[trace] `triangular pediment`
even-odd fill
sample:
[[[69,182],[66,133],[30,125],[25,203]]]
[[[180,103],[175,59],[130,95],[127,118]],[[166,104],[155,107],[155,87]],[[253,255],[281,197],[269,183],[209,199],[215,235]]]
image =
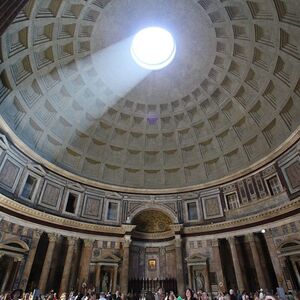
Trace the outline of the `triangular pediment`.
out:
[[[107,192],[105,196],[107,197],[105,198],[120,200],[122,199],[122,195],[118,194],[120,193],[112,192]]]
[[[78,184],[79,183],[68,182],[67,186],[70,190],[71,189],[79,191],[84,191],[84,187],[83,189],[82,185]]]
[[[107,263],[119,263],[121,259],[117,256],[111,253],[106,253],[108,254],[103,254],[102,256],[97,259],[97,261]]]
[[[196,263],[194,264],[199,263],[206,263],[207,259],[207,257],[203,255],[199,254],[195,254],[190,256],[185,259],[187,262],[187,263],[191,264]]]
[[[3,149],[7,150],[9,148],[9,144],[7,139],[5,135],[1,134],[0,135],[0,147]]]
[[[46,172],[43,167],[37,164],[30,164],[26,167],[30,170],[35,173],[40,175],[41,176],[45,176],[46,174]]]

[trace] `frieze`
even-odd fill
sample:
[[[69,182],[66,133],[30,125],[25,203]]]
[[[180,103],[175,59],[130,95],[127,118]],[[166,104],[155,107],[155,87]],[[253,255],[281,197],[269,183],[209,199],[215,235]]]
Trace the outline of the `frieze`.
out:
[[[134,238],[138,239],[149,240],[156,240],[167,239],[175,236],[173,231],[166,231],[168,232],[158,233],[149,233],[135,232],[134,234]]]
[[[37,220],[42,220],[55,225],[59,225],[73,228],[76,232],[76,229],[89,231],[93,232],[114,234],[121,235],[125,234],[127,228],[123,227],[110,226],[106,225],[94,224],[82,222],[74,220],[68,219],[43,212],[26,206],[12,200],[3,195],[0,195],[0,203],[3,208],[6,208],[11,210],[17,212],[22,215],[31,217]]]
[[[124,194],[124,199],[132,201],[142,201],[144,200],[149,201],[150,199],[150,195],[132,195]]]
[[[176,203],[163,203],[163,206],[168,207],[166,208],[170,209],[175,213],[177,213],[177,210]]]
[[[132,214],[130,213],[135,212],[133,211],[144,204],[140,202],[129,202],[128,205],[128,214]]]
[[[186,193],[181,195],[181,198],[184,200],[196,199],[199,198],[199,193],[193,192],[189,193]]]
[[[17,212],[18,214],[34,218],[38,221],[43,220],[54,225],[59,225],[73,228],[75,232],[77,230],[75,229],[108,234],[124,235],[129,230],[128,226],[135,227],[132,225],[122,225],[122,227],[104,225],[87,223],[64,218],[36,210],[21,204],[10,199],[3,195],[0,195],[0,201],[1,207]],[[258,214],[229,221],[225,221],[217,223],[187,227],[183,228],[183,234],[206,233],[212,231],[228,229],[236,230],[236,227],[246,225],[251,226],[251,224],[262,221],[265,221],[270,218],[279,216],[300,208],[300,197],[297,198],[281,206]],[[4,229],[6,221],[3,225],[2,229]]]
[[[101,249],[98,248],[94,248],[93,251],[93,255],[92,253],[93,259],[98,258],[101,254]]]
[[[279,207],[253,215],[244,217],[239,219],[210,224],[187,227],[183,228],[183,234],[204,233],[208,233],[211,231],[221,230],[225,228],[228,229],[232,228],[232,230],[236,230],[236,227],[246,225],[251,226],[251,224],[262,221],[265,221],[270,218],[279,216],[297,209],[300,209],[300,196],[294,200],[287,203]]]
[[[236,186],[233,182],[233,184],[230,184],[222,187],[224,193],[233,192],[231,191],[236,191]]]
[[[274,165],[272,165],[267,168],[263,170],[262,169],[262,173],[263,177],[266,177],[274,173],[276,173],[276,170]]]

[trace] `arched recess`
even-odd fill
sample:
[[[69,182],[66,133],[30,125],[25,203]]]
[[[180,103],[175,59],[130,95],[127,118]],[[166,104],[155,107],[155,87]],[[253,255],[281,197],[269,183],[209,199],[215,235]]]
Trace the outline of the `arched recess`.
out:
[[[11,239],[3,241],[0,244],[0,257],[1,255],[5,255],[22,258],[25,253],[29,251],[29,247],[28,246],[24,241],[16,239]]]
[[[172,220],[168,215],[161,211],[150,209],[152,210],[144,210],[135,216],[132,220],[132,224],[136,226],[134,230],[145,234],[155,234],[153,233],[161,234],[172,230],[170,226],[173,224]]]
[[[177,291],[177,283],[176,268],[173,267],[176,260],[176,252],[174,244],[175,234],[173,225],[178,223],[178,219],[168,208],[158,205],[150,205],[147,207],[143,206],[135,210],[131,217],[131,224],[136,226],[131,233],[132,241],[130,248],[129,280],[128,285],[130,291],[137,292],[146,289],[154,292],[158,286],[162,286],[167,290]]]
[[[298,240],[289,240],[280,244],[280,245],[278,248],[281,255],[282,256],[284,256],[294,254],[300,254],[300,241]]]
[[[161,212],[165,214],[171,219],[173,224],[178,224],[178,217],[175,213],[175,212],[165,206],[157,204],[145,204],[147,205],[143,205],[139,206],[130,213],[130,215],[127,220],[128,223],[132,223],[132,220],[138,215],[145,211],[156,211]]]
[[[279,256],[282,262],[285,266],[288,271],[286,275],[287,276],[286,280],[290,282],[294,289],[299,290],[300,288],[300,241],[295,239],[291,239],[291,240],[284,241],[284,242],[280,244],[278,248]]]
[[[25,254],[29,251],[29,247],[24,241],[17,239],[10,239],[0,242],[0,270],[3,272],[0,272],[0,292],[12,289],[12,284],[15,280],[16,277],[19,270],[20,264],[24,258]]]

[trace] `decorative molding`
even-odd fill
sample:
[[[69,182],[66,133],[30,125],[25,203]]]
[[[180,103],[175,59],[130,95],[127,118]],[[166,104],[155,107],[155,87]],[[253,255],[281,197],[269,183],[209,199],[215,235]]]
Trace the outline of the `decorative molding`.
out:
[[[37,164],[29,164],[27,167],[28,169],[37,174],[43,177],[44,175],[45,177],[47,173],[46,172],[43,167]]]
[[[21,204],[3,195],[0,195],[0,211],[6,209],[19,215],[24,217],[25,220],[28,217],[36,221],[36,223],[40,223],[42,219],[45,222],[49,223],[50,227],[52,223],[55,228],[55,224],[61,227],[65,227],[66,230],[81,231],[90,231],[91,233],[108,234],[124,235],[130,227],[135,227],[132,225],[122,225],[122,227],[110,226],[105,225],[93,224],[77,221],[56,216],[43,212],[34,209]]]
[[[300,211],[300,196],[294,200],[284,204],[280,206],[270,210],[262,212],[261,213],[233,220],[210,224],[189,227],[185,227],[183,231],[184,235],[195,234],[207,234],[210,232],[220,231],[229,230],[227,231],[233,230],[237,230],[238,227],[246,226],[251,227],[263,222],[267,223],[267,222],[273,218],[278,218],[294,211]]]
[[[54,227],[60,226],[67,230],[78,231],[84,231],[89,232],[92,234],[97,233],[105,235],[123,235],[132,231],[135,227],[135,225],[126,224],[122,224],[122,226],[112,226],[86,223],[56,216],[33,209],[14,201],[3,195],[0,195],[0,211],[8,211],[16,213],[21,216],[28,217],[34,220],[39,224],[42,220],[48,223]],[[222,231],[228,231],[235,230],[240,227],[252,227],[257,225],[257,223],[266,223],[273,218],[281,219],[280,217],[284,218],[286,214],[296,211],[296,215],[300,209],[300,197],[297,197],[296,199],[273,209],[253,215],[233,220],[210,224],[201,225],[197,226],[185,227],[182,229],[183,235],[203,234],[207,234],[211,232]]]

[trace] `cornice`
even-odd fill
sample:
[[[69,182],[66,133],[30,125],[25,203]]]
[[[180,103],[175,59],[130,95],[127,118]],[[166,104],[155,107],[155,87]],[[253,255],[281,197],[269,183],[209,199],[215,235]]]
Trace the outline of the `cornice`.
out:
[[[190,192],[213,187],[221,185],[247,175],[252,172],[254,172],[258,169],[272,162],[286,151],[300,139],[300,126],[290,135],[288,139],[268,155],[246,168],[222,178],[205,183],[189,186],[177,188],[153,189],[134,188],[107,184],[88,179],[65,170],[57,166],[43,158],[24,143],[13,131],[0,115],[0,128],[9,138],[16,147],[26,155],[36,162],[55,173],[65,177],[71,180],[97,188],[112,191],[137,194],[151,194],[155,195],[160,194],[168,194]]]
[[[0,211],[4,211],[12,214],[24,219],[29,220],[32,222],[41,223],[47,224],[47,226],[58,227],[63,229],[70,230],[77,232],[82,232],[94,234],[110,235],[114,235],[123,236],[128,230],[128,228],[123,226],[115,227],[113,226],[96,224],[86,223],[57,216],[46,213],[26,206],[15,201],[10,199],[4,195],[0,195]]]
[[[94,234],[116,236],[124,236],[135,227],[130,225],[114,227],[108,225],[92,224],[68,219],[56,216],[30,208],[11,199],[3,195],[0,195],[0,211],[10,214],[37,224],[45,224],[50,227],[63,229],[75,232],[81,232],[89,234]],[[289,216],[299,214],[300,212],[300,197],[297,198],[276,208],[253,215],[233,220],[223,222],[197,226],[185,227],[182,228],[182,236],[202,235],[234,231],[240,229],[253,227],[262,224],[267,224],[277,220],[283,219]]]
[[[171,230],[170,230],[166,232],[153,233],[135,232],[133,237],[134,239],[149,240],[156,240],[165,239],[174,238],[174,232]]]
[[[297,198],[276,208],[272,209],[256,214],[250,216],[246,216],[238,219],[216,223],[211,224],[186,227],[183,230],[183,235],[187,236],[196,234],[201,235],[211,233],[215,233],[235,230],[239,229],[252,227],[261,224],[266,224],[276,220],[284,219],[288,215],[294,215],[300,213],[300,197]]]

